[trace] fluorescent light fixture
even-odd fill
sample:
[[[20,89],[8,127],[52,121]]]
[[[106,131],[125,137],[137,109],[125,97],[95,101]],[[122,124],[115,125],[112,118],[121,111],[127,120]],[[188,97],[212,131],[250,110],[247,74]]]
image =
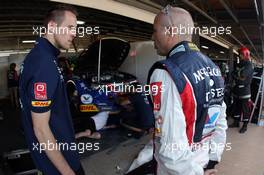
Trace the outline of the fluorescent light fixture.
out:
[[[77,20],[77,24],[80,25],[86,24],[85,23],[85,22],[80,20]]]
[[[257,2],[258,1],[254,0],[255,9],[257,14],[257,16],[259,16],[259,12]]]
[[[221,55],[222,54],[226,53],[224,51],[220,51]]]
[[[35,43],[35,40],[23,40],[22,43]]]
[[[1,53],[0,51],[0,57],[6,57],[10,56],[11,53]]]
[[[75,49],[69,49],[68,52],[75,52]]]
[[[202,45],[201,47],[205,49],[209,49],[209,47]]]
[[[12,54],[19,54],[28,53],[31,51],[28,49],[26,50],[6,50],[0,51],[0,57],[4,57],[9,56]]]
[[[59,50],[63,53],[75,53],[75,49],[71,49],[73,48],[67,50],[63,50],[65,49]]]

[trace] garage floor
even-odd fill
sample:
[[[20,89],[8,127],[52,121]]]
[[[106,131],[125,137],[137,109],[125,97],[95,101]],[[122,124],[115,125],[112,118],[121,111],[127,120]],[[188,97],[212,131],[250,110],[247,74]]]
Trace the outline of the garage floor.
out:
[[[225,151],[222,160],[221,164],[216,168],[219,170],[218,175],[264,175],[264,127],[258,126],[251,124],[247,132],[243,134],[238,133],[238,129],[234,129],[232,128],[228,129],[227,136],[227,142],[231,143],[232,149],[229,151]]]
[[[227,136],[228,138],[227,143],[231,143],[232,150],[228,151],[225,151],[223,156],[222,161],[217,167],[218,171],[217,175],[264,175],[264,127],[256,126],[255,124],[251,124],[248,131],[244,134],[239,134],[237,129],[228,129]],[[126,170],[133,159],[137,154],[137,153],[144,145],[149,139],[149,137],[145,137],[138,140],[130,140],[121,144],[117,146],[115,150],[109,149],[87,158],[82,159],[82,163],[84,167],[86,172],[90,175],[113,175],[120,174]]]
[[[225,151],[221,164],[217,166],[218,171],[218,175],[264,175],[264,127],[262,127],[251,124],[248,131],[244,134],[239,134],[237,129],[228,129],[227,136],[227,142],[231,144],[232,149],[229,151]],[[103,139],[101,143],[107,142],[100,152],[87,152],[81,155],[81,160],[87,174],[92,175],[112,175],[121,174],[126,171],[128,167],[135,157],[136,157],[139,150],[143,148],[145,143],[150,139],[150,136],[146,136],[139,139],[130,138],[126,138],[126,134],[121,135],[116,133],[121,131],[114,131],[108,133],[105,135],[106,139]],[[8,106],[3,106],[7,115],[4,121],[0,121],[0,138],[1,142],[0,147],[0,153],[16,149],[20,149],[25,146],[19,123],[19,111],[8,109]],[[79,142],[91,142],[91,140],[80,139]],[[118,137],[114,135],[119,135]],[[0,175],[2,174],[0,170]],[[112,143],[109,141],[112,140]]]

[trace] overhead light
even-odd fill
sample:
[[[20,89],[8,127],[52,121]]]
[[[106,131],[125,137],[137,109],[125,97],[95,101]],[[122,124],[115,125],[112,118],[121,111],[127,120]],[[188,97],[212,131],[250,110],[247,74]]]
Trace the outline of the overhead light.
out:
[[[0,52],[0,57],[6,57],[10,56],[11,53],[4,53]]]
[[[83,21],[77,20],[77,24],[80,25],[82,25],[86,23]]]
[[[209,49],[209,47],[202,45],[204,46],[200,46],[205,49]]]
[[[61,52],[66,53],[75,53],[76,52],[75,49],[71,48],[72,49],[64,50],[65,49],[60,50]]]
[[[9,56],[12,54],[18,54],[29,53],[30,51],[30,49],[26,49],[28,50],[6,50],[0,51],[0,57]]]
[[[256,0],[254,0],[255,10],[256,10],[257,16],[259,16],[259,12],[258,7]]]
[[[226,53],[224,51],[220,51],[221,55],[222,54]]]
[[[23,40],[22,43],[35,43],[35,40]]]

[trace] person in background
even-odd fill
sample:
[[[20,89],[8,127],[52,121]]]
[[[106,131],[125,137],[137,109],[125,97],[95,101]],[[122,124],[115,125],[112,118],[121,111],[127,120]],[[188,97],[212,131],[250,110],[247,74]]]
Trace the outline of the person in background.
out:
[[[254,70],[252,64],[250,60],[250,51],[245,47],[241,47],[239,51],[240,55],[240,61],[233,73],[234,85],[232,89],[233,97],[233,108],[232,115],[234,119],[234,122],[229,126],[230,128],[239,127],[240,119],[242,115],[242,119],[243,125],[239,131],[239,133],[245,133],[247,130],[247,125],[248,125],[251,112],[252,104],[251,99],[250,101],[251,95],[251,84]]]
[[[18,98],[18,74],[16,70],[16,64],[11,62],[10,67],[7,73],[8,86],[12,107],[18,108],[19,107]]]
[[[77,139],[83,137],[85,137],[95,139],[100,139],[101,137],[101,135],[98,131],[102,129],[106,129],[107,128],[106,124],[109,117],[109,112],[107,111],[102,111],[91,117],[86,117],[82,119],[81,124],[82,125],[78,125],[78,129],[75,125],[75,132],[76,130],[75,137]],[[80,130],[81,129],[83,130]]]
[[[74,126],[76,131],[75,138],[85,137],[97,139],[101,139],[101,135],[98,131],[102,129],[110,129],[114,128],[119,127],[120,124],[126,128],[130,130],[135,131],[135,136],[139,138],[148,130],[154,127],[154,118],[153,113],[149,104],[146,96],[142,93],[132,93],[128,94],[117,96],[116,103],[121,107],[120,111],[102,111],[91,117],[82,118],[78,125]]]
[[[69,64],[69,60],[65,57],[59,57],[58,60],[58,65],[61,70],[62,74],[64,77],[64,78],[66,81],[70,79],[71,78],[72,78],[73,73],[72,66]]]

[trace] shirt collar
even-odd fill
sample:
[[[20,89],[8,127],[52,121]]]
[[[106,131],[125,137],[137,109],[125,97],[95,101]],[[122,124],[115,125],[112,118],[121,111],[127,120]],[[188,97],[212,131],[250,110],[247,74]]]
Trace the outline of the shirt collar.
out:
[[[57,48],[46,39],[46,38],[41,37],[36,40],[36,45],[40,44],[41,45],[45,47],[46,50],[47,48],[48,52],[49,52],[57,58],[57,57],[60,53],[60,50]]]
[[[176,44],[169,52],[167,56],[167,58],[170,57],[175,54],[181,52],[193,51],[199,51],[198,47],[193,43],[191,42],[186,41],[182,41],[182,42]]]

